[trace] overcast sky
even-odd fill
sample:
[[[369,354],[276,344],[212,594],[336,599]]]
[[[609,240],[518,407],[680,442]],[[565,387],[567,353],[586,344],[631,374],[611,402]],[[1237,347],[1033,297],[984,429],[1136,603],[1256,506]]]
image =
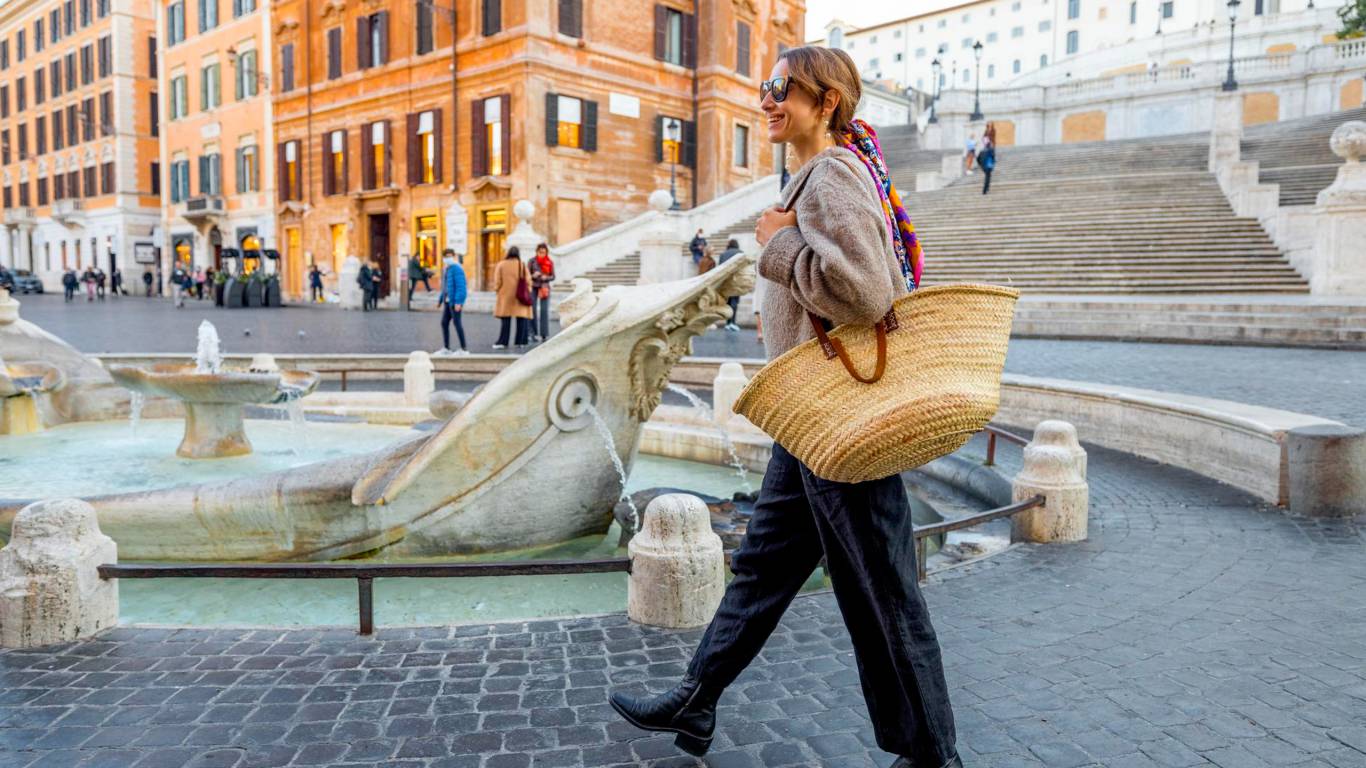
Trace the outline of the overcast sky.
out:
[[[837,17],[857,27],[868,26],[958,4],[960,0],[862,0],[856,3],[845,0],[807,0],[806,21],[806,31],[808,40],[823,37],[823,27],[832,19]]]

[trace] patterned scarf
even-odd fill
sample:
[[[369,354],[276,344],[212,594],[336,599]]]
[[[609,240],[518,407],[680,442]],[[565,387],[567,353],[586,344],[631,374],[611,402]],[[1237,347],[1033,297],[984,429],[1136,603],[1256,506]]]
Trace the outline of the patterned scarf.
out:
[[[909,290],[914,290],[919,284],[923,268],[923,252],[909,217],[889,176],[884,158],[874,129],[860,118],[850,122],[849,129],[838,135],[842,146],[851,151],[863,162],[872,176],[879,194],[895,251]]]

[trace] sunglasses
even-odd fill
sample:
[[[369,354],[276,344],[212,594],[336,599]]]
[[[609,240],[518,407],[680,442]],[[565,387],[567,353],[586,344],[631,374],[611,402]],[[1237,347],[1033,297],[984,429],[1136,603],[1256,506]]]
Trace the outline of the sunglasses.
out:
[[[771,95],[774,101],[779,103],[785,100],[789,92],[789,88],[792,83],[791,79],[785,76],[782,76],[763,81],[759,85],[759,93],[761,103],[767,96]]]

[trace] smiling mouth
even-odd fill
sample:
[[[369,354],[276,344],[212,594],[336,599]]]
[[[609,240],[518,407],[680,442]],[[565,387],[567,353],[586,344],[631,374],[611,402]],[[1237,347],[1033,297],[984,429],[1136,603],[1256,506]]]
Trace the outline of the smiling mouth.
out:
[[[770,128],[775,127],[784,119],[782,115],[773,115],[768,118],[768,124]]]

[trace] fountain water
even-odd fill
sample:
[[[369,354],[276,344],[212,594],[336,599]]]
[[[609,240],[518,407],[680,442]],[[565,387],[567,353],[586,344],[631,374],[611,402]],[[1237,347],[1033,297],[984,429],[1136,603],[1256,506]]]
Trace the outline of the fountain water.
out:
[[[746,494],[753,493],[753,488],[748,477],[748,470],[738,453],[728,431],[721,425],[716,426],[730,458],[730,466],[735,469],[742,483]],[[679,385],[672,383],[668,383],[664,386],[669,390],[686,398],[708,423],[715,423],[711,408],[693,392]]]
[[[595,428],[605,445],[621,483],[620,499],[626,502],[631,512],[632,528],[632,533],[639,532],[639,512],[630,495],[626,492],[627,480],[627,474],[623,463],[616,449],[615,442],[610,429],[596,408],[592,403],[587,403],[586,408],[591,417]]]
[[[198,329],[196,364],[195,369],[197,373],[217,374],[221,372],[222,362],[222,355],[220,349],[220,340],[215,327],[209,320],[203,320]]]
[[[135,392],[131,394],[129,414],[130,428],[133,437],[137,436],[138,430],[141,420],[142,411],[145,404],[145,395],[141,392]]]

